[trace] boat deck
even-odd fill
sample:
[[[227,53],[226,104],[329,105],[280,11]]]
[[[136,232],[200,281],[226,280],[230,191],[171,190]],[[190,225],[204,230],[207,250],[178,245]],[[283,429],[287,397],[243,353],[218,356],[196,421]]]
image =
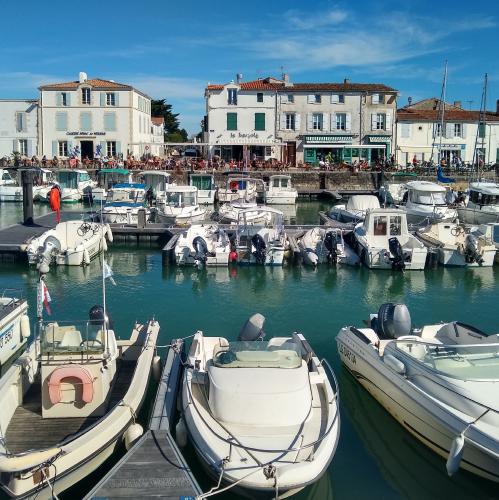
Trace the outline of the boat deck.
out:
[[[6,443],[8,450],[12,453],[19,453],[34,449],[42,449],[51,447],[65,440],[89,427],[102,417],[60,418],[43,419],[42,414],[40,381],[31,386],[24,397],[23,406],[18,406],[11,420],[6,433]],[[118,363],[117,377],[111,393],[108,408],[111,408],[122,399],[130,385],[136,365],[136,361],[128,361]]]

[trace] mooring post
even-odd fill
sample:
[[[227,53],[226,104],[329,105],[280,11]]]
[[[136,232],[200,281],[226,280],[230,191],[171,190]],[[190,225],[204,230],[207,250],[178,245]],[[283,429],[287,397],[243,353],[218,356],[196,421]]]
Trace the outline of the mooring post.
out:
[[[22,174],[23,200],[23,213],[24,219],[23,223],[26,225],[33,225],[33,172],[30,170],[24,170],[20,173]]]

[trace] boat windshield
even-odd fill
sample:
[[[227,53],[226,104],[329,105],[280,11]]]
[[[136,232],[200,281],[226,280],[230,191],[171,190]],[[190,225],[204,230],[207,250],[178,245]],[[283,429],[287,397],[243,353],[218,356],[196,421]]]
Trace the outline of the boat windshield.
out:
[[[418,341],[400,340],[396,340],[397,348],[403,351],[421,363],[432,369],[454,378],[465,380],[499,380],[499,343],[491,344],[457,345],[431,344]]]
[[[196,205],[196,195],[195,191],[189,192],[172,191],[174,192],[166,192],[165,203],[170,206],[179,207],[193,206]]]
[[[244,341],[237,341],[235,342],[230,342],[228,347],[221,347],[214,353],[213,360],[214,365],[221,368],[299,368],[301,365],[301,357],[299,349],[295,343],[289,342],[277,346],[271,342],[259,341],[246,342]]]
[[[476,204],[485,205],[499,205],[499,195],[489,194],[485,194],[477,191],[471,190],[470,193],[470,201]]]
[[[105,347],[104,335],[101,322],[96,323],[87,321],[73,323],[63,322],[49,322],[41,324],[40,335],[41,354],[74,353],[82,353],[86,352],[99,353],[103,352]]]
[[[143,202],[144,198],[144,191],[142,190],[130,189],[132,190],[112,190],[110,191],[106,201],[109,202],[129,202],[127,203],[133,202],[138,203]]]
[[[429,205],[446,206],[447,204],[445,198],[445,192],[420,191],[414,190],[410,192],[409,198],[411,202],[423,205]]]
[[[73,189],[77,189],[78,185],[77,176],[75,172],[62,171],[57,173],[57,179],[59,184],[62,188]]]
[[[284,188],[288,188],[288,179],[286,178],[277,178],[273,179],[273,187],[276,188],[280,188],[278,187]]]
[[[200,190],[211,190],[212,188],[212,177],[210,176],[194,176],[192,177],[191,178],[191,185],[197,187],[199,191]]]

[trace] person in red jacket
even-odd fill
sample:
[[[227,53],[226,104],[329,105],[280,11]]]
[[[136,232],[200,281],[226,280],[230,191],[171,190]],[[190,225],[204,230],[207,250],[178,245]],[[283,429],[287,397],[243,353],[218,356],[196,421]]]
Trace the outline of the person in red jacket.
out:
[[[61,216],[60,217],[61,201],[61,194],[60,187],[56,184],[50,189],[48,197],[51,210],[56,212],[56,223],[59,224]]]

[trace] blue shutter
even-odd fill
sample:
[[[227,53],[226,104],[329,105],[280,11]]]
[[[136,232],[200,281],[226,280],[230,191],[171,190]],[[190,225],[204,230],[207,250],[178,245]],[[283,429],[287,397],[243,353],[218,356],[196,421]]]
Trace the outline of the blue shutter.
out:
[[[66,105],[69,106],[71,105],[71,94],[72,93],[68,92],[66,94]]]
[[[59,131],[67,131],[67,114],[62,112],[58,112],[60,113],[56,113],[56,130]]]
[[[104,130],[107,131],[115,131],[116,129],[116,117],[114,113],[105,113],[104,116]]]
[[[105,106],[106,104],[106,94],[105,92],[101,92],[100,95],[100,106]]]
[[[12,151],[13,153],[15,152],[19,152],[19,148],[20,149],[18,144],[18,140],[16,139],[14,139],[13,142],[13,147]]]
[[[33,141],[31,140],[27,140],[27,156],[31,158],[33,155],[34,154],[33,149]]]
[[[60,92],[59,91],[56,95],[56,105],[58,106],[62,106],[62,93]]]
[[[52,156],[54,157],[58,156],[58,142],[57,140],[53,140],[52,143]]]
[[[116,153],[118,156],[121,152],[121,143],[120,141],[116,141]]]
[[[82,112],[80,115],[80,122],[81,130],[84,131],[91,131],[92,129],[91,118],[91,114],[87,112]]]
[[[115,106],[119,106],[119,92],[115,92]]]

